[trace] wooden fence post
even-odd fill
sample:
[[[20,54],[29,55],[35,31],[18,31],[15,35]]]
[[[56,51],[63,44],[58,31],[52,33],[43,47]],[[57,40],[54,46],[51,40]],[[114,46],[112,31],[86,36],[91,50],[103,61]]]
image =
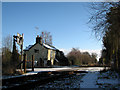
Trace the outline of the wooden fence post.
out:
[[[28,55],[24,54],[24,73],[26,73],[26,66],[27,56]]]
[[[34,55],[32,55],[32,71],[34,71]]]

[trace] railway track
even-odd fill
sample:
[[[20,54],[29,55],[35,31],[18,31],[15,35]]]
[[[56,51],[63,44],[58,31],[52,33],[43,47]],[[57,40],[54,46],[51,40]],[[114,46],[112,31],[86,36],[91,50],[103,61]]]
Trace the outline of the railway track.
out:
[[[8,89],[19,89],[17,88],[22,89],[30,89],[35,87],[35,86],[44,84],[59,78],[67,77],[67,75],[72,75],[78,73],[88,73],[85,71],[43,71],[45,72],[40,72],[37,74],[31,75],[27,75],[19,77],[11,78],[7,79],[3,79],[2,82],[2,88],[3,90]]]

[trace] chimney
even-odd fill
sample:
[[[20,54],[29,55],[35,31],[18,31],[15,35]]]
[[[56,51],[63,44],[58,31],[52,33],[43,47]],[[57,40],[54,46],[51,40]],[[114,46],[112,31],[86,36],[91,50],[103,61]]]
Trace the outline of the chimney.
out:
[[[38,43],[42,44],[42,39],[41,36],[40,38],[38,34],[36,38],[36,43]]]

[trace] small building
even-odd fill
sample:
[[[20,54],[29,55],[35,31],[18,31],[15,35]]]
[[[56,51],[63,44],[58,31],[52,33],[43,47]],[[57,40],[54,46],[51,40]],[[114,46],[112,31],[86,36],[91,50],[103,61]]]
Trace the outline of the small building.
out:
[[[34,45],[30,45],[24,49],[24,54],[26,54],[27,63],[27,67],[31,67],[32,63],[31,64],[32,60],[32,54],[34,57],[34,66],[37,67],[42,67],[54,65],[54,62],[59,62],[55,57],[56,55],[56,51],[59,50],[54,47],[50,45],[46,44],[42,42],[42,38],[38,35],[36,38],[36,43]]]

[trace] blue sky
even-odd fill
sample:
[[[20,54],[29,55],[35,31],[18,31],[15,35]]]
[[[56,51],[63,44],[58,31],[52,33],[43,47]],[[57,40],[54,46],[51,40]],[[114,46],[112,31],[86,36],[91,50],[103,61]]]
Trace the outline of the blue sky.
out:
[[[91,10],[87,7],[91,4],[89,3],[85,3],[81,2],[77,3],[69,2],[71,3],[64,3],[60,2],[58,3],[52,2],[48,3],[38,2],[32,3],[34,2],[26,2],[28,3],[22,2],[15,3],[9,2],[11,3],[5,3],[5,1],[2,5],[2,33],[3,37],[8,34],[13,35],[19,33],[24,33],[24,48],[29,45],[31,45],[35,43],[35,38],[38,33],[39,35],[41,31],[45,30],[51,33],[53,40],[53,46],[57,47],[59,49],[70,49],[74,47],[76,47],[83,50],[98,50],[102,49],[101,41],[98,41],[92,33],[92,29],[88,27],[91,25],[86,23],[89,21],[90,15]],[[39,27],[39,30],[36,30],[35,27]]]

